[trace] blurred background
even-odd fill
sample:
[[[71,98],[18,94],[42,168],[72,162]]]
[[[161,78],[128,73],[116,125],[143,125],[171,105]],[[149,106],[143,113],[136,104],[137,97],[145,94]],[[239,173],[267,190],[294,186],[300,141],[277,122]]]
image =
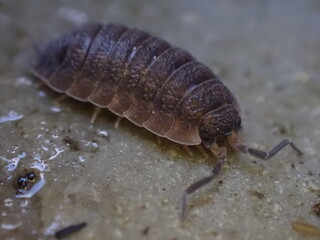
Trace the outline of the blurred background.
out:
[[[63,0],[51,1],[29,0],[20,1],[0,0],[0,235],[0,239],[54,239],[55,231],[71,225],[86,221],[87,227],[69,239],[166,239],[170,240],[191,239],[309,239],[309,237],[292,229],[292,222],[299,221],[320,227],[320,219],[312,212],[311,207],[320,201],[320,153],[320,94],[320,1],[316,0],[246,0],[124,1],[87,1]],[[256,148],[267,149],[288,136],[306,153],[299,159],[291,149],[284,150],[271,160],[264,162],[245,155],[229,152],[227,165],[216,181],[192,195],[189,199],[188,217],[183,224],[179,218],[179,200],[184,189],[197,180],[209,174],[215,163],[214,156],[206,159],[194,148],[192,158],[178,145],[165,140],[159,144],[154,135],[123,120],[118,129],[114,128],[115,116],[106,110],[102,111],[94,124],[90,126],[90,119],[94,109],[92,105],[69,99],[59,103],[54,101],[60,95],[41,85],[39,80],[29,74],[29,68],[33,58],[33,47],[50,40],[86,21],[115,22],[143,29],[189,51],[199,60],[214,70],[238,98],[245,112],[243,123],[243,141]],[[30,179],[32,172],[36,177]]]

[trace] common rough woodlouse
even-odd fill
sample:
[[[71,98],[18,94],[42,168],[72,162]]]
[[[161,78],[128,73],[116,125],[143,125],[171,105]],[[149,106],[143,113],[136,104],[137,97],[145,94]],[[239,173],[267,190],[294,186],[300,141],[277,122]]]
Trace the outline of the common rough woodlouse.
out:
[[[241,110],[237,100],[228,89],[210,69],[193,58],[189,53],[143,31],[116,24],[87,23],[81,26],[44,46],[37,48],[36,62],[32,69],[34,75],[40,78],[55,91],[66,94],[81,101],[88,101],[101,108],[107,108],[120,117],[125,117],[136,125],[147,129],[160,137],[165,137],[175,142],[185,145],[202,145],[213,152],[217,159],[217,163],[213,169],[211,175],[196,182],[187,188],[184,192],[182,200],[182,217],[185,213],[187,196],[206,184],[219,174],[227,156],[226,144],[243,153],[249,154],[264,161],[271,158],[288,144],[300,155],[304,154],[289,139],[285,139],[279,143],[268,152],[262,151],[248,147],[241,142],[238,134],[241,129]]]

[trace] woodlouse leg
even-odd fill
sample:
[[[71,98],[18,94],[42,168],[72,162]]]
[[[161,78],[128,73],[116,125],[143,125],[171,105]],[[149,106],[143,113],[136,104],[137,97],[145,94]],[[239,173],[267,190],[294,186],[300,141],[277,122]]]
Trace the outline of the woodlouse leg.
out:
[[[184,220],[186,215],[187,201],[187,196],[191,194],[200,188],[209,183],[220,173],[223,166],[226,160],[227,155],[227,151],[225,147],[219,147],[218,145],[214,144],[212,148],[210,149],[218,159],[217,163],[213,169],[211,175],[202,179],[199,180],[188,187],[184,192],[182,197],[181,206],[182,211],[181,213],[181,217],[182,221]]]
[[[40,88],[46,86],[47,86],[45,82],[42,81],[35,84],[36,89],[37,88]]]
[[[63,101],[69,97],[68,95],[64,94],[58,97],[54,100],[55,103],[59,103]]]
[[[193,157],[193,154],[189,146],[185,145],[183,145],[184,150],[185,150],[190,157]]]
[[[205,159],[209,158],[209,155],[206,150],[203,146],[202,144],[198,144],[200,145],[196,145],[196,146],[198,150],[203,156]]]
[[[117,119],[114,126],[117,130],[119,127],[119,125],[122,119],[121,117],[117,117]]]
[[[229,138],[229,144],[235,149],[243,153],[249,154],[259,159],[264,160],[268,160],[270,159],[287,146],[289,145],[296,152],[298,156],[302,156],[303,152],[288,138],[285,139],[280,142],[276,145],[268,152],[263,151],[256,149],[247,147],[247,146],[241,143],[236,133],[233,133]]]
[[[162,141],[161,137],[160,136],[156,136],[157,144],[160,145],[161,145]]]
[[[101,108],[100,108],[96,106],[95,106],[93,114],[90,120],[90,124],[94,124],[95,121],[97,117],[101,111]]]

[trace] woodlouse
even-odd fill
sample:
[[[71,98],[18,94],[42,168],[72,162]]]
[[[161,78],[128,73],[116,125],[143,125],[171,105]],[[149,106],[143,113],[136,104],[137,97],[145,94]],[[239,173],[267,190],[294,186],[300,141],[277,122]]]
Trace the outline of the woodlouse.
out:
[[[210,182],[220,171],[226,160],[227,151],[225,146],[227,142],[235,149],[243,153],[247,153],[263,160],[268,160],[289,144],[299,155],[303,153],[288,139],[283,140],[268,152],[262,151],[248,147],[241,142],[238,136],[241,126],[241,109],[236,99],[224,84],[208,67],[194,59],[189,53],[143,31],[116,24],[87,23],[81,26],[44,46],[38,48],[36,62],[32,69],[34,74],[41,79],[55,91],[66,94],[81,101],[88,101],[101,108],[107,108],[118,116],[126,118],[138,126],[143,127],[157,135],[184,145],[197,145],[201,144],[212,151],[218,160],[210,176],[202,179],[189,186],[184,192],[182,200],[182,213],[185,213],[187,196],[202,186]]]

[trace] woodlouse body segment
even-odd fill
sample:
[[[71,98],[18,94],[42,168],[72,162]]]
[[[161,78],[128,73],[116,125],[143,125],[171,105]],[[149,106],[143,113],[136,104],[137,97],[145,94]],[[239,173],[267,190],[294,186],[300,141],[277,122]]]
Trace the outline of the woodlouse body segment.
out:
[[[104,68],[104,71],[100,80],[99,84],[95,90],[89,98],[89,101],[101,107],[107,107],[113,100],[115,94],[116,94],[119,84],[128,64],[128,60],[129,60],[132,53],[143,41],[149,37],[147,33],[134,29],[130,30],[126,29],[124,33],[119,36],[118,40],[114,44],[111,52],[108,57],[104,56],[109,59],[108,60]]]
[[[112,102],[108,105],[108,109],[120,116],[123,117],[123,112],[129,109],[132,104],[134,100],[136,87],[141,79],[143,78],[148,71],[153,61],[164,51],[171,45],[154,37],[150,37],[141,44],[135,51],[131,56],[126,65],[125,71],[122,75],[122,77],[119,83],[117,91],[114,96]]]
[[[211,181],[221,170],[226,160],[227,153],[224,144],[229,143],[231,147],[239,151],[264,160],[270,159],[289,144],[301,156],[302,152],[288,139],[283,140],[268,152],[262,151],[248,147],[241,142],[238,134],[241,128],[241,108],[238,102],[229,90],[209,68],[192,57],[189,53],[143,31],[116,24],[88,23],[38,49],[35,63],[32,69],[33,73],[53,89],[58,92],[66,94],[81,101],[88,101],[101,108],[107,108],[119,116],[126,118],[138,126],[143,127],[157,135],[184,145],[202,145],[214,153],[218,160],[210,176],[197,181],[185,190],[182,201],[183,216],[186,208],[186,197],[193,192]]]
[[[204,82],[200,84],[195,88],[193,89],[180,100],[174,111],[174,122],[170,129],[166,134],[166,137],[178,139],[176,136],[178,136],[181,143],[187,142],[194,141],[195,137],[193,136],[199,136],[198,140],[199,144],[203,141],[198,133],[204,131],[200,127],[200,122],[203,117],[209,112],[213,109],[219,108],[221,106],[226,106],[223,104],[230,102],[230,98],[228,95],[224,85],[221,85],[216,79],[212,79]],[[234,116],[238,116],[238,113],[234,111]],[[230,119],[232,120],[232,116]]]
[[[174,47],[168,49],[161,54],[154,61],[146,75],[141,79],[136,88],[135,93],[135,99],[133,103],[129,109],[123,113],[130,120],[141,126],[145,122],[148,120],[151,115],[154,108],[153,101],[157,93],[166,80],[170,77],[169,76],[181,66],[193,59],[190,54],[178,48],[172,48]]]
[[[93,41],[89,50],[82,69],[79,70],[78,76],[74,82],[67,91],[69,95],[81,100],[88,99],[97,87],[100,81],[101,76],[108,61],[111,52],[113,48],[119,37],[125,30],[125,28],[112,25],[108,25],[106,26],[101,26],[100,30]],[[108,41],[105,40],[108,39]]]
[[[61,64],[52,74],[48,79],[48,84],[53,88],[58,91],[62,92],[66,92],[70,87],[79,75],[79,72],[82,68],[86,59],[88,53],[93,40],[100,29],[100,25],[91,25],[91,24],[83,27],[80,31],[76,31],[70,36],[65,39],[61,45],[63,46],[62,53],[67,52],[62,55],[62,60]],[[71,40],[74,44],[70,44]]]
[[[89,23],[82,26],[41,48],[38,53],[36,63],[33,69],[34,73],[55,90],[68,95],[81,101],[89,101],[99,107],[106,108],[121,117],[125,117],[137,125],[142,126],[161,137],[165,137],[175,142],[187,145],[200,145],[202,141],[199,129],[199,124],[202,117],[209,112],[225,104],[231,104],[236,101],[230,92],[208,67],[197,61],[187,52],[172,46],[165,41],[140,30],[115,24],[104,25],[97,23]]]
[[[184,134],[185,136],[175,134],[176,128],[171,131],[171,127],[174,126],[175,120],[179,120],[180,116],[175,116],[175,110],[178,104],[183,98],[183,97],[188,95],[191,90],[196,88],[203,82],[215,78],[211,70],[202,64],[194,60],[183,65],[179,68],[169,77],[158,91],[153,101],[154,107],[154,111],[148,120],[142,125],[159,136],[164,136],[176,142],[187,145],[197,145],[201,143],[201,140],[198,134],[190,134],[191,132]]]

